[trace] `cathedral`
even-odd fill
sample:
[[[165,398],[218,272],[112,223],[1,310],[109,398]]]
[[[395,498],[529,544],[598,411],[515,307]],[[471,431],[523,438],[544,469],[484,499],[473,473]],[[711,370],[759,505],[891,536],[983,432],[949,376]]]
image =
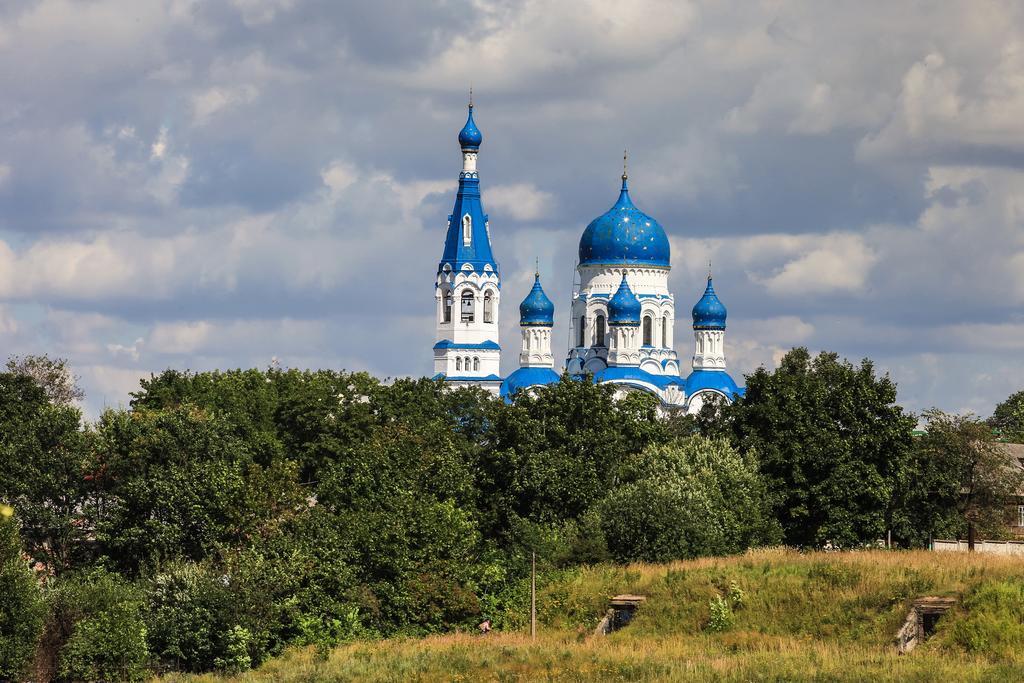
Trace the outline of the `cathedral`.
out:
[[[435,377],[453,385],[478,385],[511,401],[517,393],[560,381],[563,376],[612,384],[621,392],[643,391],[657,396],[663,409],[697,412],[709,394],[731,401],[745,392],[726,371],[724,340],[726,310],[714,290],[710,273],[703,294],[691,310],[695,345],[689,374],[684,379],[674,344],[675,299],[667,284],[671,265],[669,240],[662,226],[632,203],[625,166],[618,200],[608,211],[591,221],[580,237],[577,270],[579,278],[574,288],[570,310],[570,345],[564,367],[556,371],[552,342],[555,308],[535,273],[534,284],[519,306],[521,338],[519,367],[503,378],[500,371],[499,318],[502,279],[491,248],[488,216],[483,209],[477,164],[482,135],[474,120],[470,102],[468,118],[458,137],[464,161],[435,283],[437,339],[434,349]]]

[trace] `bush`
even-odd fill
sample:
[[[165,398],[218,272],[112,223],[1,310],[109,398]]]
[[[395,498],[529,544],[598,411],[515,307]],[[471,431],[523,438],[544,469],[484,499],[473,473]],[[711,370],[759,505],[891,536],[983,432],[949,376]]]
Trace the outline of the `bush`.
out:
[[[753,459],[744,459],[726,441],[694,436],[667,446],[652,447],[626,461],[620,471],[621,485],[610,493],[601,504],[601,516],[609,550],[615,559],[622,562],[638,560],[656,562],[739,552],[751,546],[774,543],[779,537],[778,525],[766,514],[763,484]]]
[[[709,602],[710,612],[710,617],[706,629],[707,631],[717,633],[723,632],[731,629],[734,623],[734,615],[730,603],[723,596],[717,596]]]
[[[23,676],[31,660],[41,632],[45,608],[39,587],[22,555],[16,520],[12,517],[0,516],[0,680],[17,680]]]
[[[1024,640],[1024,580],[1018,579],[1007,580],[984,583],[966,597],[963,606],[967,613],[951,622],[948,636],[953,642],[969,652],[1011,660],[1018,656],[1020,645]]]
[[[215,659],[214,664],[216,668],[229,673],[237,673],[249,669],[252,663],[249,653],[249,648],[252,636],[248,630],[236,624],[224,636],[224,656]]]
[[[146,627],[143,620],[141,596],[135,587],[118,576],[101,570],[60,579],[49,596],[50,608],[49,636],[58,643],[57,668],[61,679],[77,681],[131,681],[145,679],[149,654],[146,641]]]

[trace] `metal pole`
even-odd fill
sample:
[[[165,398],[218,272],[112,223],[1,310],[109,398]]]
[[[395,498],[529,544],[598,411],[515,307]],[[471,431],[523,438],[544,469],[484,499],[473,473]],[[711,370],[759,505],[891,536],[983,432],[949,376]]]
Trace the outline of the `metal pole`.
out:
[[[531,591],[531,639],[535,641],[536,635],[536,553],[532,551]]]

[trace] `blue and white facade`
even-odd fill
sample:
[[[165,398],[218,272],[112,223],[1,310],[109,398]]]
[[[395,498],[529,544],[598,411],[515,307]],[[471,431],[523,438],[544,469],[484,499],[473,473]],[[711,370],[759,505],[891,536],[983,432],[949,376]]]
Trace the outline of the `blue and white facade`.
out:
[[[727,312],[714,290],[710,274],[704,294],[692,310],[695,345],[689,374],[684,378],[674,344],[675,299],[667,284],[672,261],[669,239],[661,225],[632,202],[625,170],[618,199],[609,210],[588,224],[579,242],[578,280],[570,307],[570,346],[563,371],[571,377],[615,385],[621,392],[644,391],[659,397],[663,410],[698,411],[710,394],[732,400],[744,392],[726,371],[724,339]],[[519,307],[522,344],[518,368],[503,379],[499,372],[498,313],[501,285],[497,264],[492,255],[486,214],[482,209],[475,159],[483,138],[470,115],[459,137],[464,161],[455,208],[449,219],[446,242],[435,285],[439,340],[434,347],[436,376],[451,383],[480,385],[511,401],[517,393],[560,380],[563,368],[555,368],[552,341],[555,309],[536,274],[533,287]]]

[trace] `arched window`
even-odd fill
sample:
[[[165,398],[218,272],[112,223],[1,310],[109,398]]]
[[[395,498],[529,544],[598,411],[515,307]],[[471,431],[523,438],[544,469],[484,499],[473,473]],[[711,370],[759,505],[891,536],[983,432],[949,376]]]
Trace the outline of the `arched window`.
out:
[[[649,315],[645,315],[643,319],[643,346],[653,346],[653,318]]]
[[[452,314],[453,300],[451,291],[445,290],[443,293],[443,315],[442,319],[444,323],[450,323],[452,319]]]
[[[581,316],[579,322],[579,347],[586,347],[586,316]]]
[[[601,347],[605,347],[605,319],[603,315],[598,315],[596,318],[596,325],[595,346]]]
[[[661,336],[662,340],[661,344],[663,348],[668,348],[668,335],[669,319],[667,315],[663,316],[662,325]]]
[[[461,322],[474,322],[475,303],[473,291],[467,289],[462,292],[461,299]]]
[[[483,323],[493,323],[493,306],[492,293],[488,291],[484,294],[483,311]]]
[[[462,358],[457,356],[456,361],[456,370],[461,372],[462,368]]]
[[[471,243],[472,237],[472,217],[468,214],[463,215],[463,235],[464,245],[468,247]]]
[[[479,371],[480,367],[480,361],[478,357],[474,357],[473,362],[473,370],[475,371]]]

